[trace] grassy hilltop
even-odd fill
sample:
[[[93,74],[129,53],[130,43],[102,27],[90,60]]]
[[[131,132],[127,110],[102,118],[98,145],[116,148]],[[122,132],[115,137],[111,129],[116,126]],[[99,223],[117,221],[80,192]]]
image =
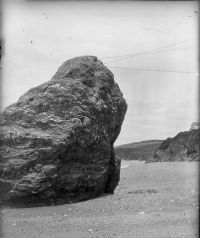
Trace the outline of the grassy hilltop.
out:
[[[121,159],[126,160],[145,160],[151,158],[155,155],[155,152],[161,144],[162,142],[162,140],[146,140],[148,141],[144,141],[126,144],[118,146],[115,147],[115,152],[117,156]]]

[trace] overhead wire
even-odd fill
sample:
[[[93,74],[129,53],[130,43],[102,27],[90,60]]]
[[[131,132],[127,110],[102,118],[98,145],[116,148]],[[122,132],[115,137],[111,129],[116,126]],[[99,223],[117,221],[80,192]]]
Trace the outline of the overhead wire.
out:
[[[127,56],[129,55],[116,59],[106,62],[104,63],[110,63],[123,60],[127,58],[140,55],[151,54],[160,53],[172,51],[175,51],[187,49],[197,48],[195,47],[185,47],[181,48],[178,48],[163,50],[154,51],[144,52],[134,54]]]
[[[189,40],[182,40],[184,41],[179,41],[174,43],[159,47],[157,47],[153,49],[146,51],[138,53],[130,54],[122,55],[112,56],[102,57],[99,59],[114,58],[119,58],[127,56],[131,56],[145,53],[152,52],[156,50],[158,50],[168,48],[175,45],[184,43],[185,42]]]
[[[138,68],[126,67],[110,66],[108,67],[113,68],[125,69],[129,70],[142,71],[150,71],[165,72],[177,73],[186,74],[191,74],[196,72],[185,71],[182,71],[168,70],[152,69],[142,68]]]
[[[113,60],[106,62],[103,63],[108,64],[108,67],[113,68],[124,69],[128,70],[143,71],[149,71],[166,72],[179,73],[183,74],[187,74],[196,73],[194,72],[184,71],[166,70],[155,69],[141,68],[124,67],[118,66],[113,66],[109,65],[109,64],[114,62],[123,60],[128,58],[131,57],[142,55],[159,53],[163,53],[171,51],[176,51],[180,50],[196,48],[197,47],[190,47],[174,48],[170,48],[171,47],[178,44],[181,44],[187,41],[188,40],[185,40],[177,42],[170,44],[147,51],[145,51],[137,53],[124,55],[113,56],[103,57],[99,59],[113,59]],[[165,48],[169,48],[169,49],[165,49]]]

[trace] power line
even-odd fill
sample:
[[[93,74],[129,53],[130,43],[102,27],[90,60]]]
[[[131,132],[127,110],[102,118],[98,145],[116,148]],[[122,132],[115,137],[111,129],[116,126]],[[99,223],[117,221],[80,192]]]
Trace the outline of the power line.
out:
[[[165,52],[174,51],[186,49],[197,48],[195,47],[183,47],[185,48],[170,49],[166,50],[152,51],[137,53],[138,54],[127,55],[121,58],[115,59],[104,63],[110,63],[122,60],[127,58],[130,57],[141,55],[148,54],[162,53]]]
[[[143,53],[150,52],[160,49],[168,48],[175,45],[180,44],[189,40],[182,40],[184,41],[180,41],[170,44],[160,47],[155,48],[148,51],[140,52]],[[129,54],[123,55],[113,56],[109,56],[100,58],[100,59],[111,58],[120,58],[125,56],[129,56],[136,55],[139,53],[134,53],[136,54]]]
[[[191,74],[196,72],[182,71],[167,70],[153,69],[139,68],[124,67],[112,66],[108,66],[111,68],[128,69],[127,70],[143,71],[150,71],[165,72],[180,73]]]
[[[157,32],[162,33],[168,35],[169,35],[169,34],[163,31],[151,28],[141,28],[139,29],[145,30]]]

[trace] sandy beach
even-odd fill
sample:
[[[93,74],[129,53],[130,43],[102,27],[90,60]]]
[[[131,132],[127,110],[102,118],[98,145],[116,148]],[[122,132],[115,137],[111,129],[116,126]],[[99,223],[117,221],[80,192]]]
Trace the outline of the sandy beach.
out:
[[[107,195],[95,199],[74,204],[70,204],[48,207],[27,208],[19,209],[11,209],[5,208],[1,210],[1,238],[104,238],[109,238],[116,237],[121,238],[140,237],[165,238],[174,237],[189,238],[198,237],[198,170],[199,166],[198,162],[168,162],[146,164],[138,161],[122,161],[120,182],[113,195]]]

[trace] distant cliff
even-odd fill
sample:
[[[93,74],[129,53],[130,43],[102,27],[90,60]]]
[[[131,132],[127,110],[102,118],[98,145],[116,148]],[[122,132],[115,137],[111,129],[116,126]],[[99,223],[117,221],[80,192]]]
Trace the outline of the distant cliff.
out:
[[[190,130],[199,129],[200,127],[200,123],[198,122],[193,122],[191,125],[191,126]]]
[[[155,150],[159,147],[162,142],[162,140],[146,140],[148,141],[144,141],[126,144],[115,147],[115,152],[117,156],[121,159],[126,160],[145,160],[153,157],[155,153]]]
[[[199,131],[198,129],[194,129],[192,130],[178,133],[174,138],[169,138],[164,141],[163,142],[155,152],[155,155],[151,162],[162,161],[198,161],[199,159]]]

